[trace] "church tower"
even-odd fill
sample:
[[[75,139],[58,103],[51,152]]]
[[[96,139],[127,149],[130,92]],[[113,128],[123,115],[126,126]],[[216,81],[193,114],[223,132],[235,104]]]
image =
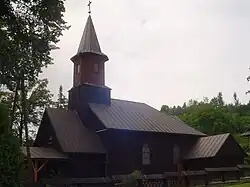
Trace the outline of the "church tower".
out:
[[[105,80],[104,67],[105,63],[108,59],[107,55],[103,54],[101,50],[95,30],[91,16],[92,15],[89,15],[85,27],[79,46],[76,55],[74,55],[71,59],[71,60],[74,64],[74,70],[73,85],[74,87],[79,86],[85,83],[96,84],[94,85],[104,86],[105,84]]]
[[[105,62],[108,61],[108,56],[102,53],[101,49],[90,13],[89,10],[89,16],[86,23],[80,43],[77,52],[71,59],[74,67],[73,72],[73,86],[69,93],[69,106],[68,104],[70,110],[76,110],[79,114],[84,113],[88,107],[88,103],[93,103],[109,105],[111,101],[110,96],[110,88],[105,86]],[[88,6],[90,6],[91,1]]]

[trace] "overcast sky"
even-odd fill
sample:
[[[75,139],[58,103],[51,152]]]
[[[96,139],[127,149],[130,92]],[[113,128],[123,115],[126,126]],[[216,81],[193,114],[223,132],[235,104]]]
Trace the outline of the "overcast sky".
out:
[[[248,102],[250,95],[246,96],[245,92],[250,88],[250,83],[247,83],[246,78],[250,73],[249,67],[250,63],[250,0],[104,0],[93,0],[92,7],[92,17],[101,47],[103,52],[108,55],[110,60],[106,62],[106,85],[112,88],[112,98],[144,102],[158,109],[164,104],[171,105],[182,104],[190,99],[201,99],[205,96],[212,97],[223,91],[225,100],[231,103],[233,92],[237,92],[242,102]],[[87,0],[66,0],[66,8],[65,19],[71,27],[68,31],[65,31],[58,46],[61,48],[51,54],[54,59],[54,65],[48,67],[41,76],[49,79],[49,88],[56,95],[61,83],[66,91],[72,87],[72,79],[73,65],[70,58],[76,53],[87,18],[88,14]]]

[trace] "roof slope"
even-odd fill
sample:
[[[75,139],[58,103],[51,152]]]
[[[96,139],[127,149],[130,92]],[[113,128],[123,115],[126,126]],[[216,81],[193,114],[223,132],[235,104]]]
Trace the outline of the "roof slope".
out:
[[[48,159],[65,159],[69,158],[67,156],[63,154],[58,152],[55,150],[51,148],[37,147],[30,147],[31,158],[34,159],[45,159],[43,158]],[[26,157],[27,155],[26,147],[21,147],[21,151],[25,154]]]
[[[206,135],[202,133],[187,125],[175,116],[165,114],[143,103],[122,100],[112,99],[110,106],[98,104],[91,103],[89,104],[90,108],[94,113],[102,122],[107,128],[118,129],[139,131],[156,132],[172,133],[181,134],[186,134],[203,136]]]
[[[204,158],[208,158],[216,156],[216,155],[219,151],[223,145],[230,135],[229,133],[225,134],[218,135],[203,137],[199,138],[195,145],[194,145],[185,157],[185,159],[189,159]]]
[[[55,108],[49,108],[45,110],[47,112],[50,119],[52,125],[54,129],[59,142],[64,152],[73,152],[96,153],[106,153],[106,151],[101,142],[99,138],[96,134],[85,127],[81,122],[76,112],[63,109]]]

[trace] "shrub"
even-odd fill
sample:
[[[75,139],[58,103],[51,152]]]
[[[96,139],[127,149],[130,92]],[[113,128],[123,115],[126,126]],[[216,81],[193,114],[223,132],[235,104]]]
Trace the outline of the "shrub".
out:
[[[22,186],[21,183],[21,175],[23,163],[23,161],[20,149],[19,140],[14,136],[10,134],[3,134],[1,135],[0,136],[0,187],[18,187]]]

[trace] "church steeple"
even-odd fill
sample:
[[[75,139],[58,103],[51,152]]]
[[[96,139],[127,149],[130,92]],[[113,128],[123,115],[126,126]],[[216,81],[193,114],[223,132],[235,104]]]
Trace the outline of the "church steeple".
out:
[[[108,56],[103,53],[102,53],[101,49],[94,26],[91,16],[92,15],[89,15],[85,27],[79,46],[76,55],[74,55],[71,59],[74,63],[74,86],[78,86],[83,84],[85,83],[89,83],[101,86],[105,86],[104,73],[104,62],[108,61]]]
[[[111,89],[105,86],[105,63],[108,59],[107,55],[102,53],[100,45],[98,41],[97,35],[95,31],[94,25],[90,14],[91,14],[90,6],[91,2],[89,2],[89,16],[86,23],[80,43],[77,52],[71,59],[74,64],[74,68],[73,87],[69,92],[69,104],[68,106],[70,110],[76,110],[81,118],[83,120],[87,114],[88,108],[89,107],[88,103],[95,103],[107,105],[111,105]]]
[[[86,53],[91,53],[102,56],[101,57],[104,62],[108,60],[108,56],[103,53],[102,53],[99,42],[97,36],[94,26],[91,16],[90,14],[87,20],[83,34],[77,51],[77,54],[70,59],[73,61],[78,57],[76,56],[80,56],[85,54]]]

